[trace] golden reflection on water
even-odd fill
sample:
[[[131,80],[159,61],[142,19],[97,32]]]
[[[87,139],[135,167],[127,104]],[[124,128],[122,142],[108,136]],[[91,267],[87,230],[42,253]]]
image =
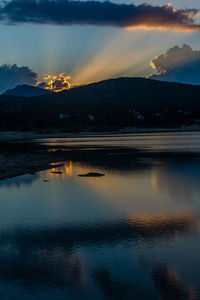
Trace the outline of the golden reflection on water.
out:
[[[54,172],[62,172],[58,174],[60,175],[58,176],[61,176],[63,178],[68,177],[73,175],[72,169],[73,171],[73,165],[72,161],[65,161],[62,165],[62,167],[57,167],[58,164],[56,163],[52,163],[51,165],[56,167],[54,167],[46,171],[46,176],[50,178],[52,178],[56,175],[58,175]]]
[[[149,215],[136,217],[134,216],[129,218],[129,224],[139,229],[141,229],[148,232],[151,232],[151,234],[156,234],[167,233],[172,237],[180,236],[180,233],[192,232],[196,232],[197,230],[197,216],[193,213],[180,213],[176,213],[159,215]]]
[[[64,177],[65,175],[69,176],[72,176],[72,161],[69,161],[69,163],[67,162],[65,162],[63,170],[64,170],[63,173]]]
[[[155,191],[158,190],[159,183],[158,180],[157,173],[154,168],[153,170],[152,168],[152,186]]]
[[[114,211],[118,217],[124,219],[129,224],[139,229],[150,232],[154,235],[160,232],[165,232],[172,237],[172,239],[185,233],[197,232],[199,220],[193,209],[184,196],[175,186],[174,188],[175,183],[171,182],[170,169],[168,173],[165,167],[155,167],[150,171],[123,173],[107,170],[103,170],[99,168],[70,161],[65,161],[60,167],[57,163],[52,164],[53,168],[46,171],[45,176],[51,180],[56,179],[55,186],[60,179],[63,180],[73,177],[73,181],[81,188],[85,188],[96,196],[96,202],[92,201],[90,204],[91,213],[95,215],[95,211],[94,207],[99,206],[98,211],[104,210],[111,213],[111,217]],[[102,172],[106,175],[102,178],[81,178],[77,175],[89,172]],[[187,189],[187,184],[184,189]],[[193,203],[192,198],[190,203]]]
[[[65,161],[60,167],[57,163],[52,164],[53,168],[45,172],[45,177],[51,180],[56,179],[55,186],[60,177],[63,181],[71,176],[78,186],[83,187],[96,194],[101,199],[99,203],[101,207],[105,206],[111,209],[119,210],[129,217],[133,215],[138,216],[145,215],[152,216],[150,215],[158,216],[157,222],[165,221],[171,215],[178,214],[179,221],[194,209],[190,206],[195,203],[196,191],[190,181],[188,179],[182,187],[183,173],[177,172],[172,176],[172,170],[163,167],[153,167],[152,170],[125,173],[111,170],[105,170],[98,167],[91,166],[78,163],[74,163],[71,161]],[[80,174],[85,174],[91,172],[96,172],[105,173],[105,176],[101,178],[95,178],[91,177],[81,178],[77,176]],[[149,217],[148,222],[155,222]],[[159,216],[163,214],[163,218]],[[147,222],[147,218],[145,218],[145,222]]]
[[[134,217],[130,217],[129,222],[130,224],[137,225],[141,225],[145,227],[161,226],[165,226],[169,224],[187,224],[192,228],[194,228],[195,220],[196,222],[196,218],[193,213],[189,214],[190,213],[181,214],[175,213],[177,214],[165,215],[146,215],[138,217],[132,216]]]

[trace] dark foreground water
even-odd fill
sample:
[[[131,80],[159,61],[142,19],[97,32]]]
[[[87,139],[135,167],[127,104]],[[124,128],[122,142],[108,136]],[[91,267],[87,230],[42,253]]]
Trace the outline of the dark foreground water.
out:
[[[80,162],[65,161],[62,167],[32,175],[26,175],[0,182],[0,299],[33,299],[106,300],[161,299],[165,300],[200,299],[200,159],[196,153],[200,152],[200,135],[195,133],[189,134],[177,134],[130,136],[106,137],[75,140],[51,140],[45,141],[55,146],[57,143],[80,144],[104,146],[109,144],[110,148],[106,157],[100,155],[91,162],[88,153],[88,160]],[[114,146],[147,148],[156,151],[163,150],[179,152],[174,156],[152,155],[151,159],[145,158],[141,164],[132,163],[133,157],[126,152],[118,154]],[[78,177],[89,172],[105,173],[105,177]]]

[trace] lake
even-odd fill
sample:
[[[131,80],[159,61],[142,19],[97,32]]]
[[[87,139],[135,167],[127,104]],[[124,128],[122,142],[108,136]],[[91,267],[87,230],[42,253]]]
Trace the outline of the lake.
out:
[[[78,147],[86,152],[84,160],[65,160],[60,168],[55,165],[52,169],[30,175],[30,174],[0,181],[0,299],[45,299],[60,300],[64,299],[75,300],[131,300],[136,299],[193,300],[200,299],[200,133],[136,134],[82,137],[59,139],[42,139],[40,143],[54,147]],[[100,177],[80,177],[91,172],[105,175]],[[90,150],[94,153],[91,159]]]

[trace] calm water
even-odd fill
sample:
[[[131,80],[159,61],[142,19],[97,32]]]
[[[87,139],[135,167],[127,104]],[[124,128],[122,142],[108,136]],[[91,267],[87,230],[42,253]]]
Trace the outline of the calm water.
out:
[[[109,163],[100,157],[92,164],[90,160],[81,162],[65,161],[61,167],[31,175],[20,176],[13,179],[0,181],[0,299],[31,299],[108,300],[151,299],[178,300],[184,299],[191,300],[200,299],[200,157],[191,154],[200,152],[200,135],[196,133],[184,134],[132,135],[108,137],[92,137],[83,139],[49,140],[42,141],[51,145],[64,144],[87,146],[117,146],[145,148],[157,151],[161,150],[190,152],[190,156],[174,159],[167,157],[154,156],[149,163],[134,167],[129,156],[116,159],[115,152],[108,152]],[[90,172],[105,173],[104,177],[95,178],[77,176]],[[59,170],[61,174],[51,173]]]
[[[82,137],[66,138],[55,138],[38,140],[44,144],[54,146],[58,145],[62,146],[75,147],[87,147],[85,146],[91,147],[95,145],[96,147],[100,147],[104,146],[109,147],[123,147],[134,148],[136,147],[142,149],[158,151],[162,150],[185,151],[200,151],[200,133],[198,132],[174,133],[157,133],[125,134],[121,135],[117,134],[113,135],[103,135]]]

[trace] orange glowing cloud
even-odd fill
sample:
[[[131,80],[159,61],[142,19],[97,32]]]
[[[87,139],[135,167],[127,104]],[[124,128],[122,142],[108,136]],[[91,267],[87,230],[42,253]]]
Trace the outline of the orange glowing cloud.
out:
[[[183,32],[188,32],[199,31],[200,29],[197,25],[189,25],[191,26],[185,25],[174,24],[172,25],[163,25],[153,24],[153,21],[152,24],[145,25],[147,24],[134,25],[126,26],[125,29],[130,30],[135,30],[139,29],[146,30],[158,30],[163,31],[167,30]]]
[[[64,90],[69,90],[71,86],[69,82],[69,81],[71,78],[70,76],[65,74],[66,73],[60,73],[59,75],[55,75],[45,74],[43,76],[43,88],[47,90],[51,90],[55,92],[60,92]]]

